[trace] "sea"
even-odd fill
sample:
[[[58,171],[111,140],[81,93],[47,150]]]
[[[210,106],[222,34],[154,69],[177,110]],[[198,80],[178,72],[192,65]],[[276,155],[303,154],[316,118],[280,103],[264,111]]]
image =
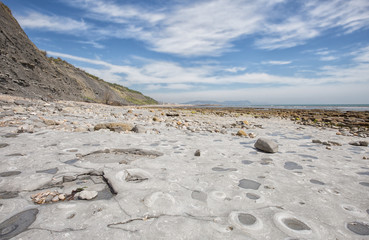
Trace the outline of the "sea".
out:
[[[304,109],[308,110],[311,109],[332,110],[340,111],[344,112],[349,111],[369,111],[369,104],[317,104],[299,105],[287,104],[275,105],[271,105],[265,104],[267,105],[195,105],[196,107],[209,108],[228,108],[232,107],[239,108],[245,108],[266,109],[264,110],[273,109]]]

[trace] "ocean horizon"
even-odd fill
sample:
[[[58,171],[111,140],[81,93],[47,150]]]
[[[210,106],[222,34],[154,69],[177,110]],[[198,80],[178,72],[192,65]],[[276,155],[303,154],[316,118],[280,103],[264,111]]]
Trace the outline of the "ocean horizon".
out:
[[[312,109],[326,110],[349,111],[369,111],[369,104],[263,104],[235,105],[226,105],[218,104],[220,105],[202,104],[198,104],[200,105],[195,105],[193,106],[204,107],[209,107],[213,108],[214,107],[227,108],[231,107],[238,108],[249,108],[266,109],[264,110],[273,109],[300,109],[304,110],[305,109],[309,110]]]

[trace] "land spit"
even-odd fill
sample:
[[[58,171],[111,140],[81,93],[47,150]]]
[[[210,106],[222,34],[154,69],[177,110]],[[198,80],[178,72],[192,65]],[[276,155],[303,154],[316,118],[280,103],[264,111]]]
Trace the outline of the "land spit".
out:
[[[47,102],[0,95],[0,239],[41,239],[254,239],[366,239],[369,234],[369,176],[367,139],[368,135],[368,112],[337,112],[319,111],[303,112],[274,110],[270,111],[221,109],[118,107],[104,105],[63,101]],[[256,141],[261,138],[276,143],[278,147],[277,153],[265,153],[254,147]]]

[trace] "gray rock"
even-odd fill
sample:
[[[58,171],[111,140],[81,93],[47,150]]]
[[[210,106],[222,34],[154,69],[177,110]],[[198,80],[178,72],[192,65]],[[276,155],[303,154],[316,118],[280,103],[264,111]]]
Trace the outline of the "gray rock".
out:
[[[351,145],[356,146],[368,146],[368,142],[366,141],[355,141],[357,142],[353,141],[348,143]]]
[[[267,153],[273,153],[278,152],[278,144],[273,141],[269,139],[263,138],[259,138],[256,142],[254,146],[257,149]]]
[[[201,154],[200,150],[199,149],[197,150],[196,151],[194,155],[195,156],[199,157]]]
[[[98,192],[96,191],[89,191],[83,190],[85,191],[81,191],[78,195],[78,198],[82,200],[90,200],[94,198],[98,195]]]
[[[138,133],[146,133],[146,129],[142,126],[140,125],[136,125],[132,130],[133,132]]]

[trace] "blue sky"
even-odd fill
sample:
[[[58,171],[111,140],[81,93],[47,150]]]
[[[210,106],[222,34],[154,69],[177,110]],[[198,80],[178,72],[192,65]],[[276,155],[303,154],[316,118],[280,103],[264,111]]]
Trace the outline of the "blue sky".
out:
[[[2,0],[10,8],[18,21],[32,41],[41,49],[47,51],[50,56],[59,57],[107,81],[118,83],[140,91],[160,101],[173,102],[183,102],[195,100],[248,100],[254,103],[285,104],[353,104],[358,103],[369,104],[369,0],[307,0],[303,1],[285,0],[210,0],[206,1],[168,0],[152,0],[148,1],[132,0]]]

